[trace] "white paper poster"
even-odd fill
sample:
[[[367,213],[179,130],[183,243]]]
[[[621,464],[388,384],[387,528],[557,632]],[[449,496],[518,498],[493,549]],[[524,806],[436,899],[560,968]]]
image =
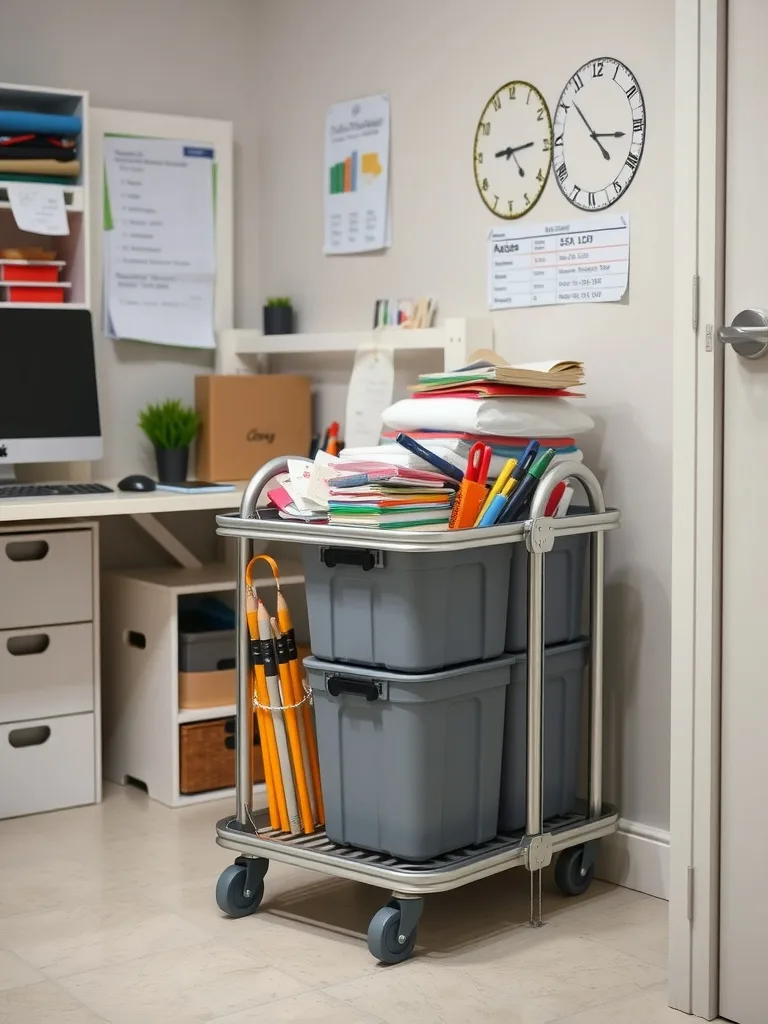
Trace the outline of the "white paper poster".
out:
[[[629,215],[609,214],[580,220],[538,224],[523,224],[490,230],[488,244],[488,305],[491,310],[558,304],[620,301],[628,285],[630,246]]]
[[[214,151],[210,146],[188,142],[113,136],[104,139],[107,194],[105,206],[104,259],[104,296],[105,332],[110,336],[168,345],[198,348],[214,348],[215,342],[213,327],[215,270],[214,205]]]
[[[30,183],[15,183],[9,182],[6,186],[11,210],[17,226],[21,231],[49,236],[66,236],[70,232],[64,197],[64,189],[61,185]]]
[[[324,252],[328,255],[358,253],[383,249],[391,244],[388,201],[389,190],[390,112],[389,98],[383,94],[335,104],[328,111],[326,119],[325,148],[325,221]]]
[[[374,446],[378,445],[383,425],[383,413],[392,404],[394,389],[394,365],[392,351],[388,349],[362,347],[357,351],[349,384],[344,429],[345,446],[351,448]]]

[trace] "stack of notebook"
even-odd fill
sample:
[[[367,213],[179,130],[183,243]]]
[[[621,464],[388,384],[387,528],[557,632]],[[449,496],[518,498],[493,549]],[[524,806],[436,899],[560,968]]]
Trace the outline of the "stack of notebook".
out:
[[[576,361],[560,360],[526,363],[510,366],[494,353],[484,349],[475,353],[472,361],[466,366],[453,371],[419,375],[418,384],[409,388],[416,397],[457,397],[474,398],[503,397],[583,397],[580,392],[570,390],[585,384],[583,364]]]
[[[0,181],[35,181],[67,184],[80,175],[79,145],[82,123],[79,116],[0,109]]]
[[[328,500],[330,524],[379,529],[416,529],[431,530],[447,528],[457,485],[455,481],[438,473],[410,469],[391,465],[382,464],[376,468],[364,473],[341,476],[331,480]]]

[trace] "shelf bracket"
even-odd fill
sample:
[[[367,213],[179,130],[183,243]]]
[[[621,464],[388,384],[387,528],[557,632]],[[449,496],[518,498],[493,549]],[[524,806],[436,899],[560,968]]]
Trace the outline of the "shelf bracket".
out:
[[[182,567],[190,569],[202,569],[203,563],[157,519],[155,515],[150,513],[132,514],[130,518]]]

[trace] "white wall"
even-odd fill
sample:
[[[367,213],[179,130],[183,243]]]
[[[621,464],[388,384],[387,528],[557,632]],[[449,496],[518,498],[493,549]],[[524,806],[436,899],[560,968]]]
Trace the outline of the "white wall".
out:
[[[252,73],[256,7],[248,0],[128,0],[65,0],[2,0],[0,7],[0,81],[88,89],[92,106],[232,120],[235,126],[235,299],[238,322],[252,322],[261,307],[254,283],[258,280],[257,191],[255,186],[257,155],[254,85]],[[192,402],[194,375],[212,370],[213,354],[104,339],[100,331],[100,296],[94,288],[93,302],[99,372],[105,394],[122,392],[121,402],[101,403],[106,460],[93,469],[98,479],[154,469],[152,454],[136,427],[136,410],[149,400],[177,397]],[[94,211],[92,230],[98,229],[98,211]]]
[[[511,311],[495,315],[497,346],[507,357],[572,356],[586,361],[589,405],[599,428],[583,441],[589,463],[600,476],[609,502],[623,509],[623,529],[607,539],[607,746],[608,796],[620,804],[622,817],[664,830],[668,828],[670,468],[672,302],[673,4],[666,0],[647,0],[640,8],[623,0],[539,0],[534,4],[495,0],[387,0],[386,5],[368,0],[263,0],[258,11],[257,55],[260,134],[260,293],[294,296],[304,330],[367,326],[376,297],[430,293],[439,298],[442,316],[485,313],[485,235],[494,222],[475,192],[471,148],[477,120],[491,92],[511,78],[527,79],[540,87],[553,110],[565,81],[588,58],[612,54],[632,68],[643,88],[648,120],[647,146],[636,179],[616,210],[631,214],[632,254],[629,296],[622,304]],[[391,96],[393,249],[382,255],[325,259],[322,254],[323,126],[329,103],[382,91]],[[552,220],[575,214],[551,179],[530,221]]]

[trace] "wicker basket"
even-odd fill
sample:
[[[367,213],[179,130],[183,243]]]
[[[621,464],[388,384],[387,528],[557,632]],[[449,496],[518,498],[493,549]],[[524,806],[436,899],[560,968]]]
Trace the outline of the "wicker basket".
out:
[[[188,724],[180,726],[180,793],[187,795],[235,786],[235,719],[231,717]],[[254,721],[254,745],[252,754],[253,776],[254,783],[264,781],[264,769],[257,727]]]

